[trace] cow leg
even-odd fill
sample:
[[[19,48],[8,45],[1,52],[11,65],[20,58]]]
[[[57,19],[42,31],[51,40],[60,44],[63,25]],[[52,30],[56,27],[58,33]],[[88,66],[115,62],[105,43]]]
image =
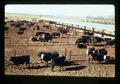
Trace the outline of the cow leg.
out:
[[[45,62],[46,66],[48,66],[48,61]]]
[[[89,55],[86,54],[86,64],[90,63],[89,62]]]
[[[64,70],[64,67],[62,66],[58,67],[60,68],[59,72],[60,71]]]
[[[51,65],[51,71],[54,71],[54,65]]]
[[[62,71],[62,68],[63,67],[59,66],[59,71]]]
[[[51,61],[51,71],[54,71],[55,63],[53,59]]]
[[[89,55],[89,62],[92,63],[93,63],[93,59],[92,55]]]
[[[44,63],[42,59],[39,60],[41,61],[39,62]]]

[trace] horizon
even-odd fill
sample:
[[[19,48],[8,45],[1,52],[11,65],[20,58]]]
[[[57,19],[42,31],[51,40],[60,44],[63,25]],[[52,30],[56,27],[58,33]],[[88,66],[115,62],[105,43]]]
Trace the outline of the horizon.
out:
[[[115,15],[115,10],[114,5],[42,5],[44,4],[40,5],[22,5],[18,4],[20,5],[6,5],[5,8],[5,13],[17,13],[24,14],[39,15],[44,15],[55,16],[59,16],[74,17],[85,17],[89,16],[94,17],[112,17],[110,16],[114,17]],[[36,7],[39,8],[41,9],[36,9]]]

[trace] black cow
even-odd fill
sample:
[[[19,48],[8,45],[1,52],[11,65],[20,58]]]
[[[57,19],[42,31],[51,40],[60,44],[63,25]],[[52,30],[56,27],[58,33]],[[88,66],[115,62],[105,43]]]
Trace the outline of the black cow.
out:
[[[5,30],[8,30],[9,28],[9,27],[5,25]]]
[[[110,46],[115,45],[115,39],[107,38],[105,38],[106,45],[112,45]]]
[[[58,32],[53,32],[52,35],[53,38],[58,37],[60,37],[60,33]]]
[[[49,24],[56,24],[56,22],[54,21],[49,21]]]
[[[33,28],[33,30],[39,30],[40,29],[39,25],[35,25]]]
[[[50,33],[46,32],[45,33],[40,35],[39,40],[39,41],[43,42],[41,41],[45,42],[48,42],[49,40],[52,41],[52,35]]]
[[[36,32],[35,36],[37,36],[45,33],[46,32]]]
[[[36,32],[35,36],[31,39],[34,41],[39,41],[44,42],[48,42],[49,40],[52,41],[52,35],[48,32]]]
[[[16,26],[16,24],[14,23],[9,24],[12,26]]]
[[[51,68],[52,72],[55,66],[60,66],[61,69],[63,65],[64,67],[66,57],[64,56],[60,56],[59,58],[59,53],[57,52],[40,52],[39,51],[38,56],[42,59],[40,60],[46,64],[47,67],[48,65],[49,60],[51,65]]]
[[[95,41],[93,42],[99,43],[104,42],[104,39],[101,37],[95,36],[93,37]]]
[[[56,57],[60,56],[59,55],[59,53],[57,52],[39,52],[38,54],[39,58],[40,56],[41,62],[45,62],[45,63],[48,67],[48,61],[50,61]]]
[[[107,55],[107,52],[105,48],[100,48],[99,51],[99,53],[101,53],[105,55]]]
[[[94,35],[94,33],[90,31],[85,31],[84,34],[87,35],[92,35],[90,36]]]
[[[65,64],[65,61],[66,57],[64,56],[60,56],[62,57],[56,57],[52,59],[52,60],[51,68],[52,72],[55,66],[60,66],[60,70]]]
[[[87,44],[89,43],[93,43],[94,41],[94,40],[93,36],[87,35],[83,35],[81,38],[86,40]]]
[[[102,61],[105,61],[106,60],[106,56],[107,52],[104,48],[96,50],[93,46],[92,48],[89,48],[88,53],[88,57],[89,57],[88,61],[92,62],[92,60],[96,60],[100,62],[99,63]]]
[[[45,29],[49,29],[51,27],[48,25],[44,25],[42,26],[47,28]]]
[[[30,40],[35,41],[39,41],[39,38],[37,36],[33,36]]]
[[[26,26],[20,26],[20,28],[19,26],[20,30],[24,31],[26,28]]]
[[[86,35],[84,35],[80,38],[85,39],[86,39],[87,43],[88,44],[89,44],[93,43],[94,45],[98,43],[104,42],[104,39],[100,37],[96,36]]]
[[[10,59],[10,61],[12,61],[14,65],[25,64],[29,64],[30,62],[30,56],[28,55],[22,55],[24,56],[20,56],[14,57],[13,55]]]
[[[85,39],[80,38],[76,40],[75,44],[76,44],[78,48],[86,48],[87,46],[87,40]]]
[[[20,35],[24,33],[24,30],[21,30],[21,29],[17,27],[15,30],[18,35]]]
[[[69,30],[69,28],[65,27],[59,27],[57,31],[58,31],[63,34],[66,34]]]

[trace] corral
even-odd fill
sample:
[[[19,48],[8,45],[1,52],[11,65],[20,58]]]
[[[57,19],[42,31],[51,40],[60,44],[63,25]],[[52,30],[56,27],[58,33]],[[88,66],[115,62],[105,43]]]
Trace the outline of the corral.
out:
[[[39,27],[39,29],[35,28],[32,28],[35,26],[27,26],[26,29],[23,34],[17,34],[15,30],[16,27],[9,24],[6,24],[10,27],[9,28],[8,30],[5,30],[5,67],[5,74],[16,75],[28,75],[53,76],[78,76],[97,77],[114,77],[115,73],[115,65],[113,64],[100,64],[96,62],[95,62],[92,64],[87,63],[86,52],[86,48],[77,48],[76,44],[75,46],[75,41],[81,36],[84,34],[82,32],[78,32],[73,28],[70,28],[69,32],[66,34],[61,34],[59,38],[52,39],[52,42],[40,42],[38,41],[34,42],[29,39],[37,33],[35,32],[48,32],[53,33],[51,32],[56,32],[59,27],[59,25],[51,24],[50,23],[49,28],[44,27],[44,21],[42,22],[40,21],[36,23]],[[64,66],[64,70],[59,72],[56,66],[55,70],[56,68],[55,72],[52,72],[49,67],[44,66],[44,64],[40,63],[40,61],[37,55],[38,51],[39,53],[41,51],[55,51],[59,52],[59,54],[65,55],[67,60],[71,61],[73,62],[69,65]],[[30,68],[25,68],[23,65],[19,66],[14,66],[9,64],[8,61],[12,55],[17,55],[30,55]],[[115,57],[115,50],[114,46],[105,46],[101,45],[103,46],[95,46],[95,48],[105,47],[108,52],[108,56],[116,58]],[[77,32],[77,34],[75,33]],[[89,45],[88,47],[90,47]]]

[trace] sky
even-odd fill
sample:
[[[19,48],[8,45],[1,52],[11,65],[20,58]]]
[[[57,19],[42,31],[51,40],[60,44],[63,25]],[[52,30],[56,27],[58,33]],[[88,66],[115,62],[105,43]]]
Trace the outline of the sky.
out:
[[[10,13],[23,13],[27,14],[40,15],[51,15],[66,16],[70,16],[81,17],[92,16],[96,17],[97,16],[114,16],[115,14],[115,10],[114,5],[70,5],[72,4],[67,5],[63,5],[57,4],[58,5],[52,4],[42,4],[38,5],[40,4],[36,5],[37,4],[33,5],[35,4],[30,5],[24,4],[18,4],[20,5],[16,4],[18,5],[6,5],[5,8],[5,12]]]

